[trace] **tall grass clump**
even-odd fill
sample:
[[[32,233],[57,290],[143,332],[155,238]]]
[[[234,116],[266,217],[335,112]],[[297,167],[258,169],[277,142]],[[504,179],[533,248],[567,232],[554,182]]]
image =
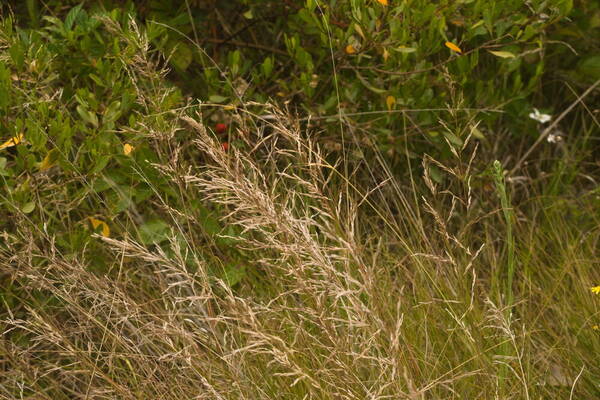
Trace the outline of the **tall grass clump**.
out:
[[[364,138],[345,142],[342,151],[322,146],[311,118],[263,101],[229,105],[188,99],[165,81],[168,71],[137,24],[106,15],[99,19],[79,16],[83,35],[106,43],[106,73],[113,72],[127,95],[116,119],[107,117],[114,92],[98,84],[93,95],[71,88],[81,101],[63,102],[55,81],[24,67],[15,93],[45,93],[44,102],[63,109],[62,121],[78,123],[64,148],[54,142],[14,143],[5,159],[0,230],[0,277],[3,287],[0,299],[0,395],[8,399],[381,399],[541,399],[598,397],[600,335],[593,327],[598,321],[598,300],[588,289],[599,283],[597,246],[600,239],[597,180],[583,171],[593,170],[587,140],[569,142],[562,165],[538,163],[550,172],[533,176],[505,176],[501,164],[486,161],[512,157],[473,141],[474,130],[452,144],[444,162],[424,153],[417,166],[407,146],[403,153],[408,179],[400,179],[377,144]],[[584,138],[597,136],[598,125],[584,106],[576,116],[584,121]],[[210,115],[232,121],[226,137],[214,127]],[[52,168],[39,171],[49,147],[60,154]],[[337,125],[350,137],[356,125],[342,118]],[[440,118],[438,128],[452,138],[452,127]],[[61,49],[66,52],[78,43],[66,35]],[[25,66],[40,52],[23,52]],[[89,75],[69,76],[75,84]],[[101,156],[106,159],[99,165],[86,166]],[[456,116],[456,106],[448,105],[448,115]],[[2,49],[14,46],[3,36]]]
[[[562,232],[537,228],[535,221],[522,221],[520,246],[514,257],[523,257],[531,276],[514,269],[515,304],[493,298],[490,283],[505,266],[504,241],[498,241],[495,205],[472,220],[460,220],[447,211],[453,201],[456,208],[483,207],[432,185],[430,194],[420,193],[422,214],[415,217],[410,189],[394,190],[393,176],[366,189],[342,173],[344,165],[332,163],[294,119],[268,106],[263,115],[240,116],[255,128],[240,134],[251,147],[226,151],[197,117],[181,115],[182,128],[195,133],[194,148],[201,162],[186,160],[154,165],[161,173],[190,196],[204,199],[215,207],[235,233],[222,236],[242,255],[249,277],[233,287],[215,271],[215,261],[201,251],[192,231],[203,223],[180,203],[175,211],[167,201],[158,206],[170,211],[169,239],[159,245],[146,246],[129,233],[117,238],[95,237],[113,257],[109,272],[98,274],[87,267],[84,253],[64,257],[50,237],[41,236],[27,223],[7,239],[1,258],[2,273],[14,282],[21,305],[4,313],[2,389],[6,396],[125,398],[313,398],[317,399],[452,398],[456,396],[492,398],[550,398],[573,391],[587,397],[596,393],[594,353],[586,352],[599,343],[595,332],[584,324],[595,308],[585,285],[594,277],[584,263],[593,261],[597,231],[581,237],[567,224]],[[574,317],[568,307],[574,307],[581,320],[556,325],[555,318]],[[348,169],[358,176],[367,165],[360,163]]]

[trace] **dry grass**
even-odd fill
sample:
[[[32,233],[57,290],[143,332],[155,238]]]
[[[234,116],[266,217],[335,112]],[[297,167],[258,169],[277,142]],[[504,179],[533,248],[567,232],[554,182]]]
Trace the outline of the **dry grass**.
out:
[[[505,227],[494,192],[472,188],[474,147],[466,145],[454,166],[445,166],[428,157],[423,167],[424,175],[405,185],[393,176],[373,147],[363,146],[365,157],[337,159],[321,150],[297,119],[266,105],[260,115],[250,113],[251,104],[237,115],[244,147],[232,147],[227,153],[200,120],[181,111],[171,131],[158,132],[140,124],[168,161],[155,166],[182,194],[181,202],[165,200],[157,206],[171,218],[171,241],[162,245],[142,245],[133,229],[124,229],[118,238],[95,237],[112,255],[113,263],[100,273],[91,268],[85,250],[78,254],[62,254],[52,237],[24,222],[18,232],[6,233],[0,259],[0,272],[16,291],[4,304],[0,348],[0,395],[5,398],[54,399],[472,399],[595,398],[598,394],[598,362],[599,336],[590,327],[598,318],[598,303],[587,288],[598,279],[597,245],[600,234],[597,227],[586,231],[564,216],[560,203],[531,202],[518,210],[515,226],[517,241],[514,304],[507,304],[504,291],[506,275]],[[185,206],[188,198],[200,199],[218,212],[226,226],[235,227],[230,242],[244,257],[248,277],[233,288],[213,268],[217,252],[208,257],[195,233],[204,223]],[[428,174],[428,164],[436,164],[448,177],[444,186],[433,183]],[[197,137],[191,149],[178,144],[174,134],[183,128]],[[593,200],[581,199],[578,207],[593,209]]]
[[[81,258],[62,256],[50,238],[26,228],[9,237],[0,265],[23,290],[21,299],[27,312],[4,319],[2,347],[4,375],[0,387],[6,398],[197,398],[236,399],[311,398],[315,399],[538,398],[572,388],[574,366],[551,357],[569,346],[573,327],[549,322],[541,328],[532,317],[558,310],[559,315],[575,296],[555,296],[552,304],[546,288],[532,277],[544,271],[518,275],[523,288],[511,313],[505,313],[492,285],[503,252],[496,233],[499,218],[493,214],[474,221],[453,221],[453,213],[468,214],[469,200],[435,190],[422,200],[421,208],[431,216],[416,217],[402,191],[395,191],[391,176],[368,193],[357,188],[351,177],[343,176],[289,118],[273,109],[269,133],[250,151],[234,149],[227,154],[197,119],[181,117],[198,135],[194,145],[204,157],[204,167],[191,169],[183,178],[177,165],[156,166],[174,181],[182,179],[186,191],[219,206],[227,223],[242,228],[234,240],[247,257],[247,268],[260,275],[260,292],[243,283],[234,290],[211,273],[206,261],[197,253],[192,267],[187,260],[194,246],[172,239],[168,250],[145,247],[131,239],[102,239],[115,256],[109,274],[92,273]],[[593,231],[576,251],[568,244],[564,254],[575,251],[581,259],[594,253],[585,245],[598,239]],[[452,208],[438,196],[450,196],[457,205]],[[553,290],[564,290],[568,283],[558,279]],[[531,244],[544,239],[531,230]],[[180,229],[174,217],[173,236]],[[563,274],[576,274],[574,266]],[[590,297],[580,289],[579,298]],[[599,340],[582,332],[587,340]]]

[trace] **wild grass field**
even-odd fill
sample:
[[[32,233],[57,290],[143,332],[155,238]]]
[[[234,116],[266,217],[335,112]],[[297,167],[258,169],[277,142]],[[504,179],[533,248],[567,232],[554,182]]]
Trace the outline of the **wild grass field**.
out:
[[[30,1],[9,1],[0,8],[0,399],[370,399],[600,399],[600,163],[600,4],[578,0],[526,1],[334,0],[280,1]]]

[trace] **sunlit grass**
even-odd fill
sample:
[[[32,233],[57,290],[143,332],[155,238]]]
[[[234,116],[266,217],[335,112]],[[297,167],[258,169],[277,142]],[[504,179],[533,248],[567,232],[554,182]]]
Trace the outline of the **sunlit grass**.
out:
[[[191,102],[171,108],[162,106],[173,92],[152,60],[143,32],[132,28],[127,32],[105,20],[125,48],[137,51],[127,70],[139,97],[135,123],[111,133],[138,140],[117,147],[127,169],[145,200],[129,204],[113,217],[114,200],[128,197],[108,172],[100,190],[96,174],[75,168],[69,183],[77,182],[78,192],[67,192],[65,183],[39,173],[29,184],[36,191],[39,216],[17,208],[18,191],[1,195],[13,208],[1,211],[12,227],[0,233],[0,328],[0,395],[5,398],[208,399],[521,399],[594,398],[599,396],[600,303],[598,190],[588,139],[597,137],[597,124],[586,109],[576,116],[589,123],[581,138],[544,151],[515,177],[492,160],[518,160],[505,143],[485,147],[467,139],[442,162],[426,154],[418,166],[408,152],[394,166],[375,144],[355,138],[352,122],[340,118],[339,125],[349,137],[342,151],[322,146],[302,115],[296,116],[270,104],[247,103],[239,107]],[[214,109],[228,113],[236,128],[227,132],[227,149],[202,114]],[[459,108],[457,103],[448,105],[449,119]]]

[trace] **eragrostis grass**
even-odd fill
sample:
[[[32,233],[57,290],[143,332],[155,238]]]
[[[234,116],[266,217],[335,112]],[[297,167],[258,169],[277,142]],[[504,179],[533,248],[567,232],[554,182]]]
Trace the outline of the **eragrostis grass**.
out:
[[[588,290],[598,276],[589,265],[597,265],[598,229],[582,233],[551,205],[534,201],[518,210],[514,228],[515,246],[514,292],[506,302],[506,228],[499,199],[474,187],[476,146],[466,144],[449,166],[426,156],[419,176],[404,186],[387,167],[374,145],[349,145],[342,157],[325,153],[312,139],[303,121],[268,105],[249,104],[236,111],[239,143],[225,151],[217,139],[190,110],[173,110],[172,126],[153,124],[153,114],[129,129],[147,137],[163,159],[154,165],[180,197],[160,193],[150,179],[147,183],[157,192],[156,208],[170,219],[170,241],[145,245],[133,224],[124,223],[118,236],[95,238],[114,261],[101,273],[91,268],[85,249],[79,254],[65,254],[45,229],[23,222],[17,232],[5,233],[0,259],[0,274],[16,294],[2,300],[0,355],[0,395],[8,399],[357,399],[506,399],[595,397],[599,372],[593,349],[600,348],[599,337],[587,327],[598,307]],[[194,199],[214,211],[230,229],[220,235],[244,260],[247,276],[234,286],[217,270],[229,255],[198,234],[206,221],[188,203]],[[432,164],[448,176],[444,183],[436,183],[429,174]],[[136,67],[150,76],[153,63],[142,57]],[[192,144],[177,142],[178,131],[194,136]],[[122,221],[137,221],[141,218],[132,208]],[[141,102],[153,110],[151,98]]]
[[[393,214],[380,204],[391,194],[389,180],[367,192],[339,171],[290,118],[272,108],[268,125],[271,133],[256,140],[250,151],[233,148],[226,153],[197,118],[181,117],[197,135],[194,145],[202,157],[202,166],[187,166],[183,177],[177,164],[155,166],[174,181],[183,181],[185,190],[219,208],[225,221],[242,229],[233,239],[247,259],[247,266],[262,290],[253,290],[249,282],[233,288],[210,272],[206,259],[195,251],[190,238],[175,240],[182,216],[174,213],[172,239],[168,246],[144,246],[130,237],[115,239],[99,237],[114,254],[115,263],[108,275],[91,272],[80,258],[65,258],[49,239],[25,228],[12,238],[12,247],[2,253],[1,270],[25,288],[24,311],[5,320],[2,347],[4,370],[1,388],[7,398],[20,392],[38,398],[170,398],[242,399],[307,398],[321,399],[454,398],[459,396],[493,398],[500,387],[497,374],[499,364],[510,366],[502,386],[507,397],[526,398],[530,387],[550,365],[539,358],[545,351],[528,326],[517,313],[510,317],[491,300],[489,281],[493,278],[486,266],[499,250],[487,251],[483,244],[473,248],[463,224],[453,228],[444,222],[452,218],[436,208],[436,193],[423,198],[422,208],[432,216],[406,220],[400,207],[409,200],[395,201]],[[51,294],[51,301],[43,305],[35,303],[39,293]],[[513,352],[496,357],[504,343],[510,343]],[[350,191],[341,193],[339,180],[348,180]]]

